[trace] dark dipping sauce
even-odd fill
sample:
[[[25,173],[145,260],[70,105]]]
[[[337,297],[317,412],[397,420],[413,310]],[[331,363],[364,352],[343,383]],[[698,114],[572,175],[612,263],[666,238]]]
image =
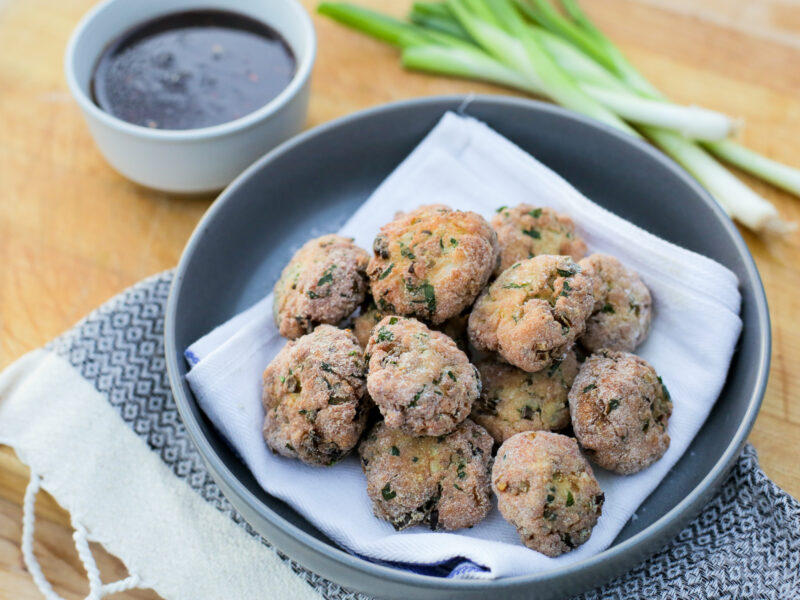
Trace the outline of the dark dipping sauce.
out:
[[[142,24],[123,34],[106,49],[98,61],[92,79],[93,100],[101,109],[127,122],[151,128],[181,130],[207,127],[231,121],[253,112],[273,99],[288,85],[295,73],[296,63],[293,52],[280,34],[262,22],[232,12],[211,10],[201,10],[170,14]]]

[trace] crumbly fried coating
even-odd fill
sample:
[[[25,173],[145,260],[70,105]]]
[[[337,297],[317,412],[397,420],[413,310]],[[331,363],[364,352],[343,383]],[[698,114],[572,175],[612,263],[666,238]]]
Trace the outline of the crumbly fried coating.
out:
[[[263,374],[263,404],[265,411],[263,434],[267,445],[273,452],[314,465],[329,465],[335,463],[356,445],[365,426],[368,410],[365,404],[366,380],[366,367],[361,350],[353,333],[328,325],[320,325],[311,333],[289,342],[272,361]]]
[[[548,432],[523,432],[515,435],[504,442],[498,451],[492,471],[492,487],[498,499],[498,508],[505,519],[516,527],[522,542],[528,547],[553,558],[587,542],[602,511],[604,495],[586,459],[582,456],[574,439],[560,434]]]
[[[635,473],[645,468],[663,456],[671,441],[667,432],[669,418],[672,412],[672,404],[668,390],[651,365],[643,359],[630,353],[608,350],[599,350],[584,362],[569,394],[571,418],[574,432],[586,455],[599,466],[623,474]]]
[[[497,276],[516,262],[541,255],[568,255],[576,262],[584,257],[587,251],[586,243],[576,232],[575,225],[571,218],[548,207],[536,207],[526,204],[521,204],[511,208],[500,207],[490,223],[497,233],[500,252],[500,263],[495,272]]]
[[[370,295],[360,309],[360,313],[353,318],[353,331],[362,348],[366,348],[375,326],[387,315],[380,311]]]
[[[580,338],[580,342],[590,353],[601,348],[632,352],[647,336],[651,320],[652,308],[651,294],[636,272],[626,267],[614,257],[601,254],[593,254],[578,263],[594,281],[594,298],[595,302],[592,315],[587,319],[585,334]]]
[[[428,525],[432,530],[441,529],[453,530],[473,526],[482,520],[491,509],[489,478],[491,463],[492,439],[484,429],[469,420],[465,420],[450,434],[437,437],[413,437],[379,422],[358,448],[367,482],[367,492],[372,501],[375,516],[389,522],[398,530],[420,524]]]
[[[311,331],[320,323],[335,324],[350,315],[364,299],[368,286],[366,271],[370,255],[364,250],[354,245],[351,239],[332,234],[310,240],[298,250],[284,269],[274,289],[273,313],[275,322],[281,335],[290,339],[295,339]]]
[[[592,279],[581,272],[581,268],[568,256],[542,255],[516,263],[502,273],[478,298],[469,319],[468,332],[471,342],[478,350],[498,352],[508,362],[528,372],[535,372],[546,368],[555,361],[561,360],[577,338],[584,332],[586,319],[593,308]]]
[[[472,303],[491,275],[498,257],[497,236],[489,223],[476,213],[453,210],[443,205],[430,205],[401,215],[382,227],[373,244],[374,256],[369,260],[368,272],[372,293],[379,309],[385,313],[416,317],[437,325],[459,314]]]
[[[469,415],[473,403],[480,393],[480,379],[476,369],[451,338],[440,332],[431,330],[417,319],[392,316],[385,318],[376,326],[367,346],[368,372],[367,383],[369,394],[378,406],[388,427],[416,436],[437,436],[449,433]]]
[[[481,395],[473,405],[471,419],[486,429],[499,444],[519,432],[538,430],[558,431],[568,426],[570,422],[568,394],[578,370],[578,363],[574,352],[570,350],[562,361],[555,362],[547,369],[534,373],[529,373],[494,358],[484,359],[476,365],[480,373],[482,385]]]
[[[370,295],[362,306],[359,314],[353,318],[353,330],[361,346],[365,348],[376,325],[386,316],[375,304]],[[467,334],[466,334],[468,315],[463,313],[445,321],[439,325],[430,327],[443,333],[454,340],[461,351],[467,352]]]

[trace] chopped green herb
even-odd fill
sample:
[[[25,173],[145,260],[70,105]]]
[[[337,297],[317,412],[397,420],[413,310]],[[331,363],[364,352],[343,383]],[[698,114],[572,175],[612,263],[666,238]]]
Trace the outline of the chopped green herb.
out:
[[[529,286],[529,283],[518,284],[518,283],[511,282],[503,285],[503,289],[521,289]]]
[[[392,341],[394,338],[394,334],[384,326],[379,329],[377,337],[378,342],[388,341]]]
[[[402,247],[400,252],[402,256],[406,257],[412,260],[416,258],[415,254],[409,249],[404,247]]]
[[[574,499],[573,495],[571,491],[568,491],[566,500],[565,504],[568,508],[574,504]]]
[[[286,379],[285,376],[281,376],[280,379],[281,383],[285,383]]]
[[[460,491],[463,491],[461,487],[457,484],[454,483],[453,486]]]
[[[394,266],[394,263],[392,263],[379,275],[378,279],[381,280],[385,279],[391,272]]]
[[[412,462],[416,463],[417,461],[418,463],[419,458],[417,456],[413,456],[415,457],[412,457]]]
[[[400,454],[400,452],[396,445],[395,447],[394,445],[392,446],[391,447],[391,454],[394,456],[399,456]]]
[[[451,371],[447,371],[448,376],[454,381],[457,381],[457,378],[455,374]]]
[[[538,230],[534,229],[530,229],[528,230],[522,229],[522,233],[531,237],[534,239],[541,239],[541,234]]]
[[[568,281],[564,281],[563,284],[563,290],[571,291],[572,289]]]
[[[602,310],[603,313],[614,314],[615,310],[611,304],[607,303],[606,303],[601,310]]]
[[[610,400],[606,409],[606,414],[608,414],[617,408],[620,404],[620,400],[615,398]]]
[[[328,404],[331,405],[339,405],[344,403],[348,400],[344,398],[339,398],[334,396],[330,396],[328,400]]]
[[[561,365],[562,361],[561,360],[557,360],[552,363],[552,364],[548,370],[547,375],[548,377],[552,377],[554,375]]]
[[[322,277],[319,280],[317,284],[318,287],[333,282],[333,277],[332,273],[336,266],[337,265],[330,265],[324,272]]]
[[[443,239],[440,237],[439,241],[440,249],[443,250],[444,250],[444,246]]]
[[[378,308],[385,313],[391,313],[396,312],[393,303],[387,302],[384,298],[380,298],[377,300]]]
[[[465,466],[467,466],[463,463],[459,463],[458,467],[457,468],[457,475],[459,479],[465,479],[467,475],[465,471]]]
[[[497,211],[495,212],[499,213],[503,211],[503,210],[507,208],[508,207],[504,205],[495,210]]]
[[[455,247],[458,246],[458,242],[454,237],[453,239],[451,236],[450,241],[451,246]]]
[[[551,503],[555,500],[555,496],[551,494],[548,494],[546,497],[546,503]]]
[[[398,323],[398,318],[396,317],[391,317],[389,321],[390,326],[391,325],[394,325]]]
[[[537,208],[532,210],[527,214],[530,214],[533,218],[537,218],[541,217],[542,213],[542,209],[541,208]]]
[[[390,483],[387,483],[382,489],[381,491],[383,499],[387,501],[391,500],[396,497],[396,492],[391,489]]]
[[[286,443],[285,446],[288,449],[293,452],[295,452],[295,450],[293,446],[289,443]]]
[[[584,393],[586,393],[596,388],[597,387],[596,384],[592,383],[584,387],[582,391]]]
[[[320,297],[318,294],[317,294],[312,290],[308,290],[306,293],[307,296],[312,299],[316,299]]]
[[[569,277],[573,275],[574,274],[572,271],[563,269],[557,269],[557,272],[559,276],[564,277]]]
[[[663,394],[666,400],[669,401],[671,398],[670,394],[668,390],[661,377],[662,376],[658,376],[658,380],[661,385]]]
[[[353,350],[348,353],[348,356],[355,356],[361,353],[357,352],[359,351]]]
[[[436,304],[435,291],[433,286],[429,282],[424,282],[421,287],[423,291],[427,308],[430,313],[434,313],[436,309]]]
[[[333,370],[329,363],[323,362],[322,362],[320,366],[320,368],[324,371],[329,372],[333,372]]]
[[[302,415],[308,414],[306,409],[302,409],[297,412]]]

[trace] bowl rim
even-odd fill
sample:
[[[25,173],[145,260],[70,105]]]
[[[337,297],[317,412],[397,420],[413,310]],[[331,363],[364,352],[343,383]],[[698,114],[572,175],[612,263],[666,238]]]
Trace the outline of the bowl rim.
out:
[[[484,94],[456,94],[410,99],[375,106],[329,121],[295,136],[269,152],[251,165],[223,190],[198,223],[182,254],[170,288],[165,315],[165,352],[170,384],[179,411],[189,434],[213,475],[222,479],[255,512],[309,550],[323,555],[346,567],[398,583],[443,591],[486,591],[546,581],[558,577],[567,577],[638,548],[644,551],[649,540],[668,530],[675,520],[695,515],[731,469],[746,441],[760,408],[766,387],[771,356],[771,331],[767,300],[761,279],[753,258],[735,224],[705,189],[671,159],[647,143],[590,118],[552,104],[525,98]],[[722,455],[701,481],[675,506],[647,527],[624,541],[577,562],[532,574],[511,576],[488,580],[447,578],[420,574],[397,568],[374,563],[321,540],[294,525],[265,505],[234,475],[216,452],[193,417],[188,398],[183,393],[175,343],[175,325],[177,300],[189,259],[200,242],[204,232],[221,208],[252,175],[271,161],[320,134],[374,115],[404,110],[416,106],[448,104],[460,112],[473,103],[485,103],[523,108],[553,114],[600,130],[645,153],[688,186],[717,215],[743,260],[748,279],[753,287],[759,330],[759,350],[756,364],[752,367],[757,375],[744,417]],[[646,551],[642,559],[652,554]]]
[[[79,83],[76,73],[75,56],[77,47],[97,17],[114,4],[129,0],[103,0],[83,15],[70,36],[64,58],[64,69],[69,91],[84,112],[109,127],[131,136],[153,141],[170,142],[190,142],[226,136],[248,129],[278,112],[297,96],[310,76],[316,57],[317,44],[316,33],[308,13],[298,0],[270,0],[285,3],[302,29],[305,40],[303,58],[299,61],[294,75],[287,86],[274,98],[254,111],[236,119],[208,127],[180,130],[153,129],[125,121],[105,111],[95,104]],[[236,7],[232,7],[220,0],[198,0],[197,9],[218,10],[237,13]],[[150,18],[156,18],[178,11],[170,8],[165,4]],[[144,20],[129,24],[129,28],[142,24]],[[268,26],[273,27],[260,18],[252,17]],[[106,42],[104,48],[115,38],[113,37]]]

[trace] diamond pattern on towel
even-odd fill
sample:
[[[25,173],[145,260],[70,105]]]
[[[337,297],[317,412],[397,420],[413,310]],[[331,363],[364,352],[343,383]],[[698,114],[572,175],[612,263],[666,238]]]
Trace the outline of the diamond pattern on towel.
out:
[[[672,542],[626,574],[578,597],[583,600],[641,598],[766,598],[780,600],[800,597],[800,504],[770,481],[759,467],[755,449],[747,445],[725,484],[699,515]],[[171,270],[145,280],[106,303],[47,346],[69,361],[117,410],[123,420],[158,454],[175,475],[253,536],[259,536],[229,504],[207,471],[178,414],[168,381],[164,356],[164,312],[172,276]],[[327,599],[346,600],[367,598],[320,577],[279,553],[294,571]]]

